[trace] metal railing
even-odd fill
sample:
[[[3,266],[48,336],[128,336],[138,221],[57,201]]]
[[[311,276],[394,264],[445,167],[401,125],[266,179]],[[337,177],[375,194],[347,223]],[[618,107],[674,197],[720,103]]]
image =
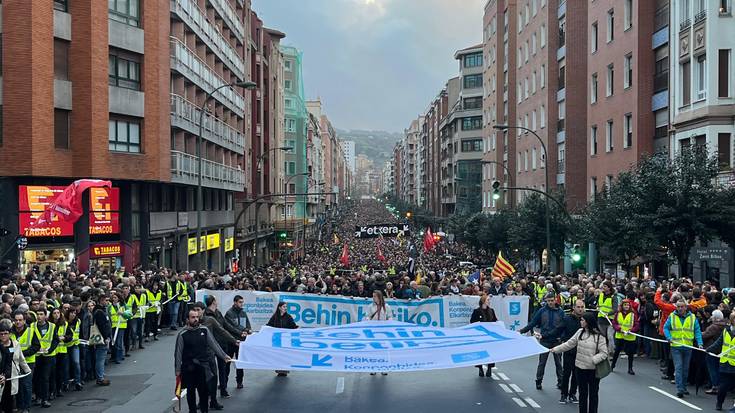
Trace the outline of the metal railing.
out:
[[[694,20],[695,24],[700,22],[706,19],[706,9],[702,9],[697,14],[696,12]]]
[[[193,0],[170,0],[171,11],[179,16],[210,48],[235,74],[238,78],[243,79],[245,75],[245,67],[244,60],[237,53],[217,27],[208,20],[205,14]]]
[[[229,83],[224,81],[221,77],[181,41],[174,37],[170,37],[170,48],[171,68],[177,71],[206,91],[210,92],[221,85]],[[241,116],[244,114],[245,101],[243,97],[237,93],[230,87],[226,87],[218,90],[213,97],[229,107],[229,109]]]
[[[565,164],[564,160],[561,160],[557,162],[557,174],[561,174],[565,173]]]
[[[203,132],[202,137],[221,146],[226,147],[240,154],[244,154],[245,146],[244,137],[243,133],[215,117],[211,113],[205,112],[203,123]],[[170,94],[170,101],[172,124],[188,131],[194,134],[198,133],[198,122],[200,114],[200,108],[180,95],[174,94]]]
[[[691,20],[688,18],[685,19],[681,21],[680,22],[680,31],[682,31],[689,28],[691,25]]]
[[[202,182],[202,186],[239,191],[243,191],[245,184],[245,172],[240,169],[203,159]],[[198,180],[199,166],[198,157],[183,152],[171,150],[171,170],[173,182],[196,185]]]

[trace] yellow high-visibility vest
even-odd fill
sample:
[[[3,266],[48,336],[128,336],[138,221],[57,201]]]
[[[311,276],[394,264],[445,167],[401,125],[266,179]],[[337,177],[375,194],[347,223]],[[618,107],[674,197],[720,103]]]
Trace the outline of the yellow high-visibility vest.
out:
[[[605,298],[604,294],[600,293],[598,300],[598,318],[605,318],[605,315],[610,316],[613,310],[613,298],[612,296]]]
[[[36,325],[34,321],[28,328],[27,326],[19,338],[13,331],[11,334],[11,338],[17,341],[21,347],[21,351],[25,351],[30,348],[32,343],[35,332]],[[25,357],[26,363],[35,363],[36,354],[34,354],[29,356]]]
[[[723,332],[723,337],[722,350],[720,358],[720,364],[730,364],[731,366],[735,366],[735,350],[730,351],[735,345],[733,338],[729,333],[727,327]]]
[[[623,333],[632,329],[634,322],[634,316],[632,312],[630,312],[625,316],[621,313],[617,313],[617,322],[622,330],[615,333],[615,339],[622,339],[628,341],[636,341],[636,336],[629,334],[625,334]]]
[[[690,314],[682,321],[680,317],[674,311],[670,316],[671,325],[670,330],[672,342],[671,347],[681,347],[682,344],[692,346],[695,336],[694,332],[695,316]]]
[[[46,334],[42,336],[36,324],[34,322],[35,329],[35,333],[39,340],[41,349],[48,351],[50,349],[53,339],[53,338],[56,333],[56,327],[54,323],[48,322],[47,323],[49,326]],[[43,357],[51,357],[57,355],[58,345],[56,349],[49,353],[44,353],[40,355]]]

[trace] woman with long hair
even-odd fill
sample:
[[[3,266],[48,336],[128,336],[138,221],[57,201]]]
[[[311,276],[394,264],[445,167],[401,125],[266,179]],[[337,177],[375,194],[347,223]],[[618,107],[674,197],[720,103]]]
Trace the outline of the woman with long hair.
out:
[[[481,294],[478,307],[474,309],[469,323],[482,322],[494,322],[498,321],[497,317],[494,311],[490,306],[488,294]],[[487,365],[487,374],[484,370],[483,365],[477,365],[479,372],[479,377],[492,377],[491,371],[494,366],[494,362]]]
[[[68,380],[68,370],[67,345],[71,340],[71,336],[68,332],[68,324],[59,307],[52,309],[49,321],[56,326],[59,342],[56,351],[55,360],[55,368],[50,378],[50,393],[52,398],[57,397],[62,397],[63,384]]]
[[[293,318],[287,311],[287,304],[284,302],[279,302],[277,306],[276,312],[271,317],[266,325],[272,327],[276,328],[291,329],[297,329],[298,327],[295,322]],[[284,377],[288,375],[289,371],[281,370],[276,370],[277,375],[280,377]]]
[[[71,336],[71,340],[66,343],[67,353],[69,368],[67,372],[72,380],[76,391],[82,390],[81,373],[81,367],[79,347],[81,326],[81,320],[78,316],[76,308],[70,308],[63,314],[67,321],[67,330]],[[69,381],[65,381],[65,389],[68,388]]]
[[[549,350],[553,353],[561,353],[572,349],[576,347],[577,351],[575,361],[575,372],[579,389],[579,413],[597,413],[599,401],[599,387],[600,379],[596,378],[596,365],[608,358],[608,348],[607,337],[600,331],[595,313],[585,312],[580,320],[581,328],[567,341]]]

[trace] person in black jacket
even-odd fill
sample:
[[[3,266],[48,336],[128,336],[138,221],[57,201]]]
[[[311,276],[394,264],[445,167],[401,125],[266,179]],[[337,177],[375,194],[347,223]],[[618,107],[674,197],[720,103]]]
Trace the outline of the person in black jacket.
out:
[[[276,312],[271,317],[266,325],[272,327],[276,328],[291,329],[297,329],[298,327],[295,322],[293,318],[287,311],[287,304],[284,302],[279,302],[277,306]],[[276,370],[277,375],[280,377],[284,377],[288,375],[289,371],[281,370]]]
[[[469,323],[482,322],[496,322],[498,320],[494,311],[490,306],[488,294],[483,294],[480,298],[478,307],[474,309]],[[491,371],[494,366],[494,362],[487,365],[487,377],[492,377]],[[479,377],[485,377],[486,374],[482,365],[477,365],[479,372]]]
[[[560,404],[573,403],[579,403],[576,396],[577,384],[575,370],[576,348],[563,353],[562,358],[562,377],[560,389],[561,393]],[[581,327],[580,321],[585,311],[585,303],[583,299],[576,299],[571,313],[565,315],[561,326],[557,327],[557,332],[560,334],[562,343],[568,341]]]
[[[99,298],[93,314],[93,322],[97,327],[104,341],[103,343],[91,346],[93,349],[90,353],[94,354],[95,373],[97,385],[108,386],[111,382],[104,377],[105,373],[105,358],[107,354],[107,349],[110,343],[112,330],[111,321],[107,311],[108,299],[107,295],[101,295]]]

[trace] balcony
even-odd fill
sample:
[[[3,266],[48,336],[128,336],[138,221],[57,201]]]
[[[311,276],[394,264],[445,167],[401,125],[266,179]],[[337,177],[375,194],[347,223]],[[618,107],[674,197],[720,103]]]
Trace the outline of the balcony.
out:
[[[564,174],[565,172],[565,164],[564,160],[561,160],[557,162],[557,174]]]
[[[683,31],[687,29],[691,26],[691,20],[688,18],[681,20],[680,23],[680,31]]]
[[[245,31],[242,23],[237,17],[236,13],[229,4],[227,0],[209,0],[209,2],[241,42],[244,43]]]
[[[705,20],[706,18],[706,10],[704,9],[696,13],[695,16],[694,23],[696,24],[701,22]]]
[[[667,70],[660,73],[654,73],[654,93],[664,90],[667,90],[669,86],[669,71]]]
[[[188,26],[193,30],[196,34],[227,66],[239,79],[244,79],[245,75],[245,69],[244,60],[239,57],[235,49],[230,45],[228,41],[215,25],[208,20],[205,13],[201,10],[193,0],[170,0],[171,12],[177,15]]]
[[[244,137],[242,133],[209,113],[205,113],[203,121],[203,132],[202,137],[211,142],[240,154],[244,154]],[[170,94],[171,123],[173,127],[177,127],[195,135],[199,133],[198,122],[199,122],[200,110],[195,104],[176,94]]]
[[[240,169],[231,167],[204,159],[202,162],[203,166],[202,181],[202,185],[208,187],[229,190],[239,192],[243,191],[245,184],[245,172]],[[171,164],[172,182],[177,183],[191,185],[197,185],[198,179],[198,157],[178,151],[171,150]]]
[[[186,77],[202,89],[210,93],[216,88],[227,83],[192,51],[185,46],[181,41],[172,37],[170,39],[170,49],[171,69],[181,74]],[[230,87],[226,87],[219,90],[212,96],[221,102],[225,105],[232,111],[242,117],[244,113],[245,102],[243,97],[237,93]]]

